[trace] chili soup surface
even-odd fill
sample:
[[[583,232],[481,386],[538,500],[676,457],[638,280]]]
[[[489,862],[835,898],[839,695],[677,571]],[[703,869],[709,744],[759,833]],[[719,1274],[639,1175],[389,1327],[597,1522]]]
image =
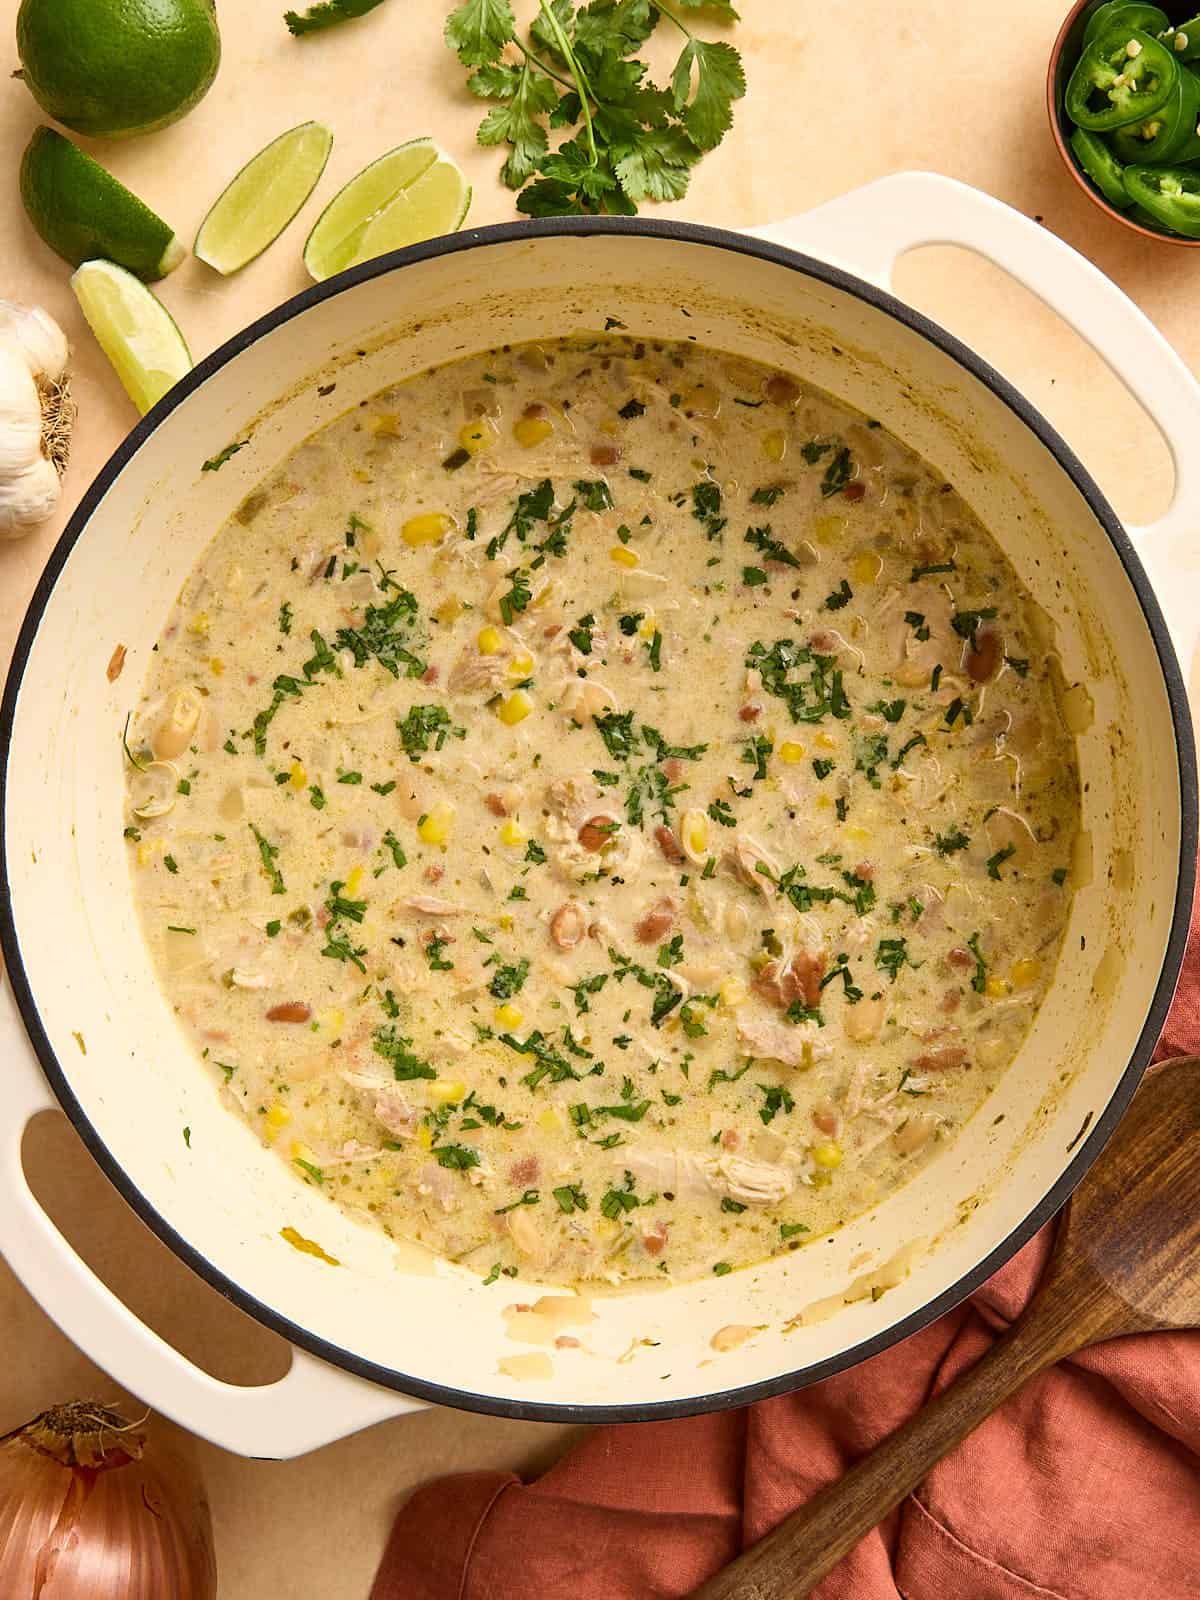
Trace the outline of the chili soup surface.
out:
[[[428,372],[377,396],[312,436],[238,508],[182,588],[131,724],[127,840],[143,925],[167,996],[223,1094],[297,1174],[357,1216],[494,1278],[503,1271],[567,1283],[721,1274],[824,1235],[902,1183],[976,1112],[1017,1052],[1050,981],[1070,903],[1079,777],[1048,626],[989,533],[937,473],[878,425],[784,374],[700,348],[604,337],[498,350]]]

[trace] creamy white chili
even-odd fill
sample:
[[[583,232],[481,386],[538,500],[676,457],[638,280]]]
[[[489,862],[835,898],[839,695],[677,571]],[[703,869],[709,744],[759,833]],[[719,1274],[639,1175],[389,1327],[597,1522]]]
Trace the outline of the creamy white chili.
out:
[[[183,587],[128,733],[130,859],[146,933],[168,997],[222,1092],[297,1175],[354,1214],[481,1271],[569,1282],[723,1274],[826,1233],[901,1184],[978,1110],[1019,1048],[1051,977],[1069,906],[1079,778],[1046,625],[991,535],[936,472],[877,424],[786,375],[699,348],[605,337],[496,351],[426,373],[365,403],[310,438],[239,507]]]

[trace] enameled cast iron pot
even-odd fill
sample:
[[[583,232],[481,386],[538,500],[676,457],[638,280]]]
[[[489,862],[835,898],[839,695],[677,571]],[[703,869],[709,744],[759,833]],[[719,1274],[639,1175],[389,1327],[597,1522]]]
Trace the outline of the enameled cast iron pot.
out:
[[[138,426],[90,488],[52,558],[25,620],[3,703],[1,943],[9,975],[0,1020],[0,1249],[41,1305],[113,1378],[186,1427],[243,1454],[288,1457],[427,1400],[518,1417],[565,1420],[647,1419],[731,1406],[800,1386],[853,1364],[930,1322],[991,1274],[1064,1200],[1115,1125],[1146,1064],[1172,994],[1187,930],[1196,840],[1194,746],[1174,644],[1190,662],[1200,588],[1187,548],[1199,509],[1200,389],[1154,328],[1104,276],[1047,231],[971,189],[927,174],[891,177],[758,237],[643,220],[569,220],[472,230],[372,262],[291,300],[208,358]],[[137,925],[123,840],[121,732],[170,604],[213,532],[253,485],[312,430],[404,376],[490,346],[602,328],[610,315],[639,335],[695,341],[792,370],[880,420],[937,466],[983,518],[1053,622],[1066,682],[1084,684],[1093,713],[1079,740],[1091,873],[1076,894],[1055,982],[1021,1054],[984,1110],[913,1182],[828,1240],[725,1278],[598,1299],[585,1339],[597,1354],[554,1353],[552,1377],[532,1383],[501,1374],[498,1361],[521,1350],[506,1337],[502,1309],[537,1288],[414,1263],[299,1182],[221,1102],[210,1073],[198,1066],[157,986]],[[972,247],[1023,280],[1101,349],[1162,429],[1177,461],[1176,500],[1154,528],[1124,530],[1071,450],[1026,401],[973,353],[886,291],[892,263],[911,246],[939,240]],[[293,1343],[296,1358],[283,1381],[258,1389],[233,1388],[200,1372],[139,1323],[82,1264],[29,1193],[19,1152],[27,1119],[57,1099],[126,1201],[203,1278]],[[860,1287],[834,1315],[785,1331],[803,1307],[834,1296],[917,1242],[910,1273],[876,1299]],[[714,1353],[711,1334],[729,1323],[763,1326],[740,1350]],[[287,1224],[341,1262],[330,1267],[280,1239]],[[200,472],[204,458],[245,437],[252,441],[217,474]],[[123,676],[110,684],[105,670],[118,643],[129,649]]]

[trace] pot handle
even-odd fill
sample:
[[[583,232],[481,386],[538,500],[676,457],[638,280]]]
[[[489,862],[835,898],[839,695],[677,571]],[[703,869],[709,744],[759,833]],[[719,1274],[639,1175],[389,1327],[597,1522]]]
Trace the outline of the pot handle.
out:
[[[886,176],[795,217],[748,233],[818,256],[888,290],[897,260],[911,249],[930,244],[950,244],[969,249],[990,260],[1039,297],[1091,345],[1158,426],[1171,453],[1175,478],[1173,499],[1165,514],[1150,526],[1128,528],[1147,567],[1187,676],[1200,635],[1200,572],[1195,535],[1200,523],[1200,465],[1195,444],[1200,435],[1200,387],[1187,365],[1136,304],[1096,266],[1048,229],[992,196],[940,174],[915,171]]]
[[[26,1289],[73,1342],[128,1391],[184,1428],[238,1455],[288,1460],[386,1419],[424,1408],[423,1403],[365,1381],[293,1347],[289,1373],[273,1384],[248,1388],[219,1381],[197,1367],[136,1318],[78,1256],[32,1194],[22,1169],[21,1144],[25,1126],[36,1113],[57,1107],[24,1028],[7,981],[0,983],[0,1057],[4,1087],[0,1098],[0,1252]]]

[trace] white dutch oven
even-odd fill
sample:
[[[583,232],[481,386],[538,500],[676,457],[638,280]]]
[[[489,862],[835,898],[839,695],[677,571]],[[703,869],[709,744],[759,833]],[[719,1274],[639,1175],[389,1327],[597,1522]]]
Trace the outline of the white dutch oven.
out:
[[[930,175],[891,177],[756,238],[696,227],[585,219],[470,231],[381,260],[292,300],[209,358],[135,430],[91,488],[56,551],[26,619],[4,701],[2,946],[14,992],[6,994],[0,1116],[0,1248],[44,1309],[114,1378],[183,1425],[236,1452],[289,1457],[428,1400],[530,1419],[642,1419],[738,1404],[813,1381],[876,1352],[945,1311],[991,1273],[1062,1203],[1115,1124],[1147,1061],[1173,989],[1187,928],[1195,850],[1195,764],[1185,696],[1160,603],[1190,661],[1200,588],[1182,550],[1199,508],[1200,389],[1150,323],[1098,271],[1040,226],[968,188]],[[416,1272],[382,1235],[353,1223],[291,1174],[221,1102],[160,995],[137,926],[123,844],[121,729],[176,591],[212,534],[250,488],[314,428],[404,376],[492,345],[598,329],[610,315],[640,335],[693,340],[791,370],[876,417],[935,464],[983,518],[1054,622],[1066,680],[1087,684],[1095,714],[1079,743],[1093,875],[1075,899],[1055,984],[1018,1059],[984,1110],[913,1182],[828,1240],[724,1279],[599,1299],[585,1338],[596,1353],[554,1352],[552,1376],[533,1383],[502,1374],[498,1361],[519,1351],[506,1335],[502,1308],[538,1290],[503,1279],[491,1287],[449,1265]],[[1069,448],[1025,401],[969,351],[885,291],[895,258],[925,241],[966,244],[1009,270],[1100,347],[1173,445],[1178,483],[1172,510],[1153,528],[1124,531]],[[74,1255],[26,1188],[18,1149],[27,1119],[56,1099],[138,1215],[209,1282],[293,1343],[296,1358],[282,1382],[249,1391],[208,1378],[135,1320]],[[916,1240],[924,1242],[903,1282],[790,1331],[784,1325],[807,1305],[833,1296]],[[763,1325],[757,1339],[725,1355],[710,1348],[711,1334],[730,1323]],[[279,1237],[285,1224],[320,1242],[340,1267],[300,1254]],[[252,440],[220,474],[200,474],[202,460],[242,437]],[[105,669],[118,642],[129,648],[123,677],[110,684]]]

